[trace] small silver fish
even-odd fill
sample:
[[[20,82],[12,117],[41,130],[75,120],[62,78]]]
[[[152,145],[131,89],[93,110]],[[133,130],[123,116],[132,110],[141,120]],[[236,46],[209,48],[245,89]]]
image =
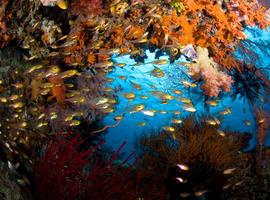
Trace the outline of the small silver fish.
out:
[[[186,183],[188,181],[183,179],[184,178],[178,177],[177,176],[176,180],[181,183]]]
[[[187,165],[181,164],[177,164],[176,166],[181,170],[187,171],[188,169],[189,171],[189,167]]]
[[[230,168],[225,170],[224,169],[223,174],[227,175],[232,173],[237,169],[235,168]]]

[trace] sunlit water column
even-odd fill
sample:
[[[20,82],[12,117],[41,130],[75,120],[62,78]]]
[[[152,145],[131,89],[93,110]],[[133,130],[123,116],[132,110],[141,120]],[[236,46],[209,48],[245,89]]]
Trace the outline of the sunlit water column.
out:
[[[116,107],[115,112],[110,114],[104,118],[104,124],[115,124],[114,116],[124,114],[124,118],[116,128],[110,128],[105,137],[108,145],[116,150],[125,140],[128,144],[125,151],[129,152],[133,149],[136,141],[141,134],[149,132],[153,129],[157,130],[166,125],[170,125],[171,118],[177,118],[181,119],[190,114],[182,109],[183,104],[175,99],[178,97],[185,97],[191,99],[196,108],[196,114],[209,114],[213,116],[218,116],[218,113],[228,107],[232,108],[232,113],[223,117],[222,128],[242,132],[246,132],[255,133],[255,122],[253,114],[249,104],[241,99],[232,100],[229,94],[220,101],[218,105],[207,110],[204,107],[203,99],[198,98],[193,94],[189,95],[188,89],[181,84],[181,79],[189,80],[185,74],[186,68],[178,63],[186,60],[182,57],[173,64],[168,63],[163,65],[155,65],[152,63],[155,59],[155,53],[150,53],[147,49],[146,54],[148,58],[145,60],[145,64],[137,65],[135,61],[128,56],[114,57],[113,60],[116,63],[125,63],[125,67],[115,67],[114,71],[107,75],[115,80],[108,86],[118,88],[117,95],[119,99],[119,103]],[[246,35],[252,40],[261,41],[269,40],[270,36],[268,31],[255,30],[255,32],[250,32],[246,31]],[[144,104],[146,110],[155,110],[155,116],[147,116],[140,112],[130,113],[131,108],[137,104]],[[174,96],[175,100],[169,100],[167,104],[162,104],[162,100],[151,94],[151,91],[159,91],[167,93]],[[260,59],[256,62],[269,67],[270,61],[263,52],[260,52]],[[156,66],[164,72],[164,77],[159,78],[150,73]],[[137,96],[131,102],[124,98],[120,93],[131,92]],[[141,85],[142,90],[138,90],[132,86],[131,82]],[[250,142],[250,148],[254,147],[256,143],[255,136]],[[177,95],[172,92],[175,90],[180,90],[184,93],[181,95]],[[162,56],[158,59],[164,59],[169,60],[168,56]],[[250,125],[246,125],[246,121],[251,121]],[[175,111],[180,111],[180,114],[175,115]],[[270,137],[266,140],[270,143]],[[199,85],[197,89],[200,90]]]

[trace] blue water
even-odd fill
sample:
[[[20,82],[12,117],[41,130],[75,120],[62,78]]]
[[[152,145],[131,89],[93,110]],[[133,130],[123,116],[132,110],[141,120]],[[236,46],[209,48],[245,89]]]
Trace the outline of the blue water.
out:
[[[197,111],[196,114],[209,114],[218,117],[218,113],[228,107],[232,108],[232,113],[222,117],[222,129],[229,129],[235,131],[252,133],[254,137],[250,142],[249,150],[256,145],[255,129],[256,131],[254,116],[249,104],[241,99],[232,100],[229,93],[224,96],[216,107],[210,107],[210,110],[205,109],[200,93],[202,92],[199,86],[194,89],[199,93],[189,95],[188,89],[181,84],[180,79],[189,80],[184,72],[186,68],[178,63],[186,61],[183,56],[171,64],[159,65],[158,67],[164,71],[165,76],[161,78],[154,77],[150,72],[155,66],[150,62],[155,60],[155,53],[151,53],[146,49],[147,58],[144,65],[134,66],[137,63],[127,55],[119,57],[113,57],[114,63],[123,63],[127,64],[123,68],[119,67],[115,67],[114,71],[107,75],[115,80],[107,86],[121,89],[116,94],[119,99],[119,103],[116,107],[115,112],[106,116],[103,121],[104,124],[115,124],[116,122],[113,118],[117,115],[125,114],[123,119],[117,127],[108,129],[108,132],[105,137],[108,145],[116,150],[124,141],[128,142],[125,150],[130,153],[134,148],[134,143],[141,134],[152,129],[158,130],[165,125],[170,125],[171,118],[177,118],[181,119],[186,117],[190,113],[183,110],[181,106],[184,104],[176,100],[169,101],[166,105],[162,104],[160,99],[152,95],[150,91],[160,91],[168,93],[176,97],[178,96],[190,98]],[[244,31],[250,41],[266,46],[262,50],[254,45],[252,49],[257,48],[257,53],[259,53],[259,58],[254,64],[269,68],[270,64],[269,54],[270,48],[268,44],[270,40],[270,31],[263,31],[257,28]],[[146,116],[140,112],[134,113],[129,112],[132,107],[137,104],[145,104],[145,110],[156,110],[155,116]],[[121,96],[122,92],[131,92],[135,93],[136,97],[133,101],[129,101]],[[130,81],[140,85],[143,90],[138,90],[132,87]],[[172,92],[176,89],[183,91],[183,95],[177,95]],[[138,126],[137,123],[145,122],[147,124],[143,127]],[[251,125],[247,126],[244,122],[246,120],[251,120]],[[164,55],[159,58],[169,60],[168,56]],[[181,111],[181,115],[175,115],[174,111]],[[141,95],[148,96],[148,99],[141,99]],[[123,80],[118,76],[125,76],[128,80]],[[265,141],[270,145],[270,137]],[[237,58],[242,56],[236,53]],[[167,112],[162,114],[160,111]],[[264,109],[269,109],[269,107]]]

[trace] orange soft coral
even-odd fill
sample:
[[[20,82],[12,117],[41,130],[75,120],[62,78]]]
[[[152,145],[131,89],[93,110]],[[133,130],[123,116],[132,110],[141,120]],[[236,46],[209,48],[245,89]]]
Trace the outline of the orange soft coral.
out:
[[[56,75],[57,76],[50,76],[48,79],[52,85],[52,96],[56,98],[58,104],[62,106],[66,105],[65,104],[65,89],[64,82],[62,78]]]
[[[91,52],[90,52],[87,57],[87,62],[90,64],[94,64],[96,59],[94,54]]]
[[[115,27],[113,31],[112,32],[111,36],[111,40],[116,46],[120,46],[123,45],[124,41],[123,38],[124,40],[124,33],[122,27]]]

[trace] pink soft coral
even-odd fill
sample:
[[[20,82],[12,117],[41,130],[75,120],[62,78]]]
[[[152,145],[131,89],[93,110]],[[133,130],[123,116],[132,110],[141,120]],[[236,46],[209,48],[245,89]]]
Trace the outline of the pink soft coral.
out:
[[[205,83],[202,86],[203,91],[204,89],[205,94],[211,97],[219,96],[218,95],[221,89],[226,92],[229,92],[230,90],[230,86],[232,82],[232,81],[231,77],[222,72],[218,71],[213,68],[202,68],[201,71],[201,76]]]
[[[218,96],[219,92],[222,90],[226,92],[229,92],[232,81],[231,77],[229,76],[225,73],[219,70],[219,68],[218,64],[214,62],[212,58],[209,58],[208,54],[208,50],[205,48],[198,47],[197,50],[198,56],[197,63],[191,65],[189,69],[194,79],[198,80],[201,78],[204,82],[201,87],[204,91],[207,96],[213,97]]]

